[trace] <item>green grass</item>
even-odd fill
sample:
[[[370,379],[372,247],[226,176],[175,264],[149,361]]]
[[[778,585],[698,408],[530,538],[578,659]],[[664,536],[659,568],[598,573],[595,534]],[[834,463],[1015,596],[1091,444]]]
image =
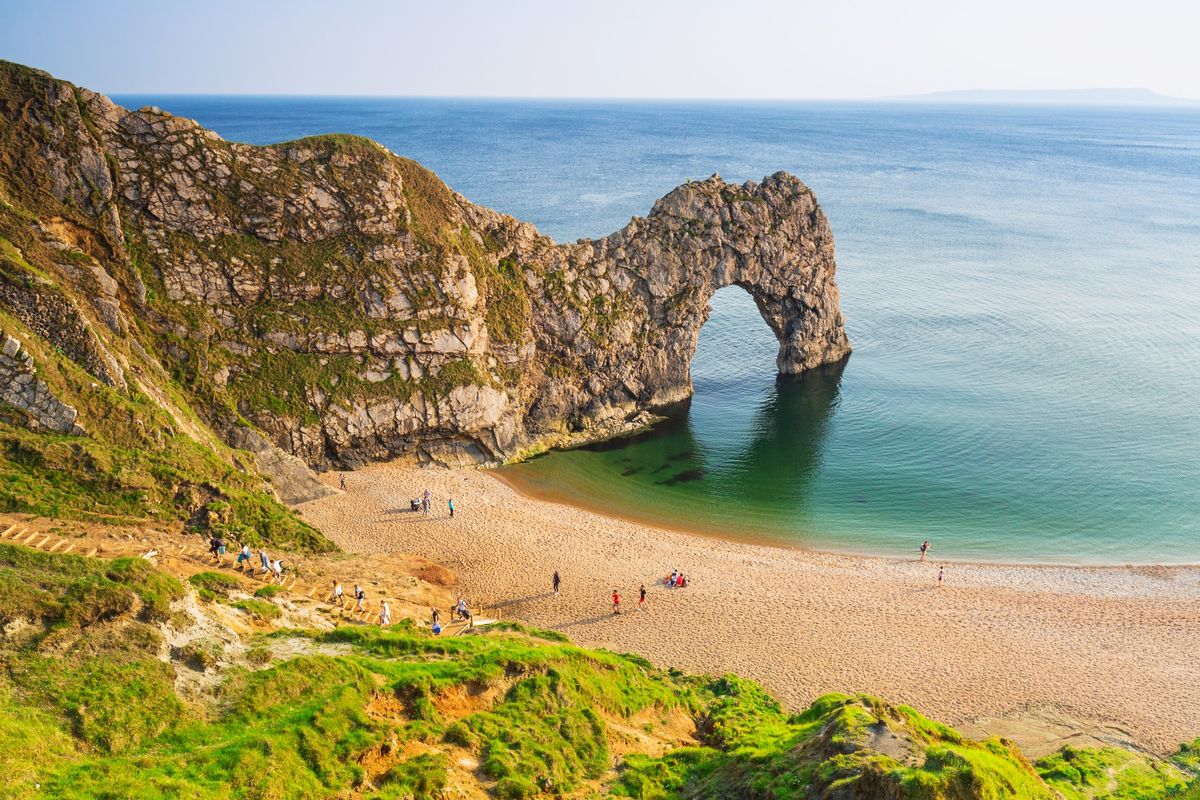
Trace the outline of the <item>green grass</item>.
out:
[[[232,603],[231,606],[244,611],[259,621],[266,622],[278,619],[282,613],[279,607],[269,601],[257,599],[247,599]]]
[[[341,796],[387,799],[437,797],[456,780],[450,755],[466,750],[478,760],[484,785],[497,798],[532,798],[593,791],[634,798],[894,798],[906,800],[1038,800],[1094,798],[1113,800],[1187,796],[1181,769],[1123,751],[1066,750],[1037,763],[1037,772],[1001,740],[974,742],[910,709],[864,695],[825,695],[801,713],[789,713],[758,684],[731,676],[709,679],[660,670],[638,657],[575,647],[559,635],[509,624],[466,637],[432,637],[407,620],[387,629],[349,625],[324,633],[289,631],[277,634],[339,648],[336,656],[312,654],[272,663],[266,648],[270,635],[253,642],[246,666],[222,666],[235,657],[216,639],[202,638],[182,647],[176,667],[159,659],[163,643],[157,625],[184,587],[141,560],[100,561],[0,544],[0,625],[26,619],[25,633],[0,640],[0,760],[8,794],[16,798],[321,798]],[[631,754],[621,762],[612,785],[602,785],[613,763],[612,722],[654,731],[654,720],[679,712],[695,720],[697,740],[658,757]],[[211,695],[183,701],[175,692],[175,670],[201,670],[218,681]],[[235,578],[202,572],[188,581],[199,591],[224,591]],[[275,607],[263,598],[233,604],[265,619]],[[1196,759],[1194,742],[1177,756],[1178,768],[1190,769]],[[486,695],[495,699],[463,706],[462,697]],[[902,744],[900,750],[876,745],[888,736]]]
[[[199,590],[206,590],[214,595],[227,596],[232,592],[243,589],[240,579],[228,574],[210,571],[206,571],[191,575],[188,580],[191,585]]]
[[[1048,784],[1062,794],[1064,800],[1158,800],[1169,796],[1172,791],[1181,790],[1186,782],[1185,775],[1175,765],[1156,761],[1129,751],[1112,747],[1087,749],[1068,746],[1036,762],[1036,769]]]

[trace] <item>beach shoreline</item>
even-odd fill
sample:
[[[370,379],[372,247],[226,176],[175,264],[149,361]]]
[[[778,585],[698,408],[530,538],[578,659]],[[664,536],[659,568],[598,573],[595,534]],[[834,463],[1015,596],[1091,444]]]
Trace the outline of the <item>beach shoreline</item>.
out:
[[[479,471],[507,486],[522,496],[547,504],[564,506],[598,516],[674,534],[813,554],[893,562],[905,560],[907,556],[900,554],[892,555],[853,550],[828,549],[788,540],[782,536],[741,531],[731,528],[720,533],[700,528],[668,524],[632,513],[626,513],[575,498],[562,497],[551,492],[541,491],[527,482],[516,478],[502,467],[480,467]],[[943,556],[931,549],[927,561],[967,566],[1018,567],[1035,567],[1099,570],[1158,569],[1200,573],[1200,561],[1194,562],[1133,561],[1118,563],[1103,562],[1031,560],[971,558]],[[914,541],[913,551],[917,552],[919,542]]]
[[[955,562],[933,556],[926,560],[857,556],[722,539],[664,529],[522,494],[491,470],[426,468],[395,461],[347,474],[348,491],[301,506],[301,514],[348,552],[411,552],[445,565],[460,575],[458,592],[513,619],[566,634],[582,645],[639,653],[659,665],[703,673],[733,672],[762,682],[793,709],[828,691],[874,693],[980,735],[999,732],[1036,751],[1046,744],[1022,738],[1015,720],[1030,716],[1073,721],[1061,727],[1062,741],[1127,741],[1161,754],[1200,734],[1200,662],[1200,568],[1185,566],[1078,566]],[[408,501],[428,486],[434,495],[433,514],[408,512]],[[656,581],[676,567],[689,576],[689,588],[669,590]],[[646,585],[650,606],[644,614],[635,611],[638,586]],[[550,575],[557,569],[563,574],[564,590],[557,598],[550,591]],[[619,588],[627,611],[614,618],[609,598]],[[938,566],[947,568],[945,586],[935,585]],[[450,497],[458,510],[451,520],[445,510]],[[335,473],[323,479],[336,486]]]

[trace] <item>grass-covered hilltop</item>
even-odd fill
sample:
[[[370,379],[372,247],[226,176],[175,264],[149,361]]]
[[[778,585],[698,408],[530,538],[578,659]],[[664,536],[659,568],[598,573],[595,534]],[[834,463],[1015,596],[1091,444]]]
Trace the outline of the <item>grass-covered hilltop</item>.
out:
[[[199,572],[182,581],[139,558],[98,559],[0,543],[0,796],[11,798],[505,798],[610,796],[640,798],[893,798],[965,800],[1200,797],[1200,741],[1167,762],[1120,749],[1065,749],[1031,764],[1005,740],[972,741],[912,710],[870,696],[825,695],[801,713],[788,713],[758,685],[732,676],[705,678],[657,669],[638,657],[576,647],[559,635],[499,624],[439,637],[409,619],[389,629],[348,621],[335,628],[305,610],[308,599],[252,584],[228,570]]]

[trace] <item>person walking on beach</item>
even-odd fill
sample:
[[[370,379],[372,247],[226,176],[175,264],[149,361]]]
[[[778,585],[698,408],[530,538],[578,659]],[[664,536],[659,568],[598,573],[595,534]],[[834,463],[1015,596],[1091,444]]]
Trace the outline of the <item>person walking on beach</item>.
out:
[[[619,615],[620,611],[620,596],[617,589],[613,588],[612,595],[613,615]]]
[[[920,556],[919,561],[924,561],[927,553],[930,547],[930,544],[928,540],[925,540],[920,547]]]
[[[454,517],[455,509],[453,498],[448,500],[449,515],[450,519]]]
[[[558,597],[559,593],[561,581],[559,572],[556,569],[553,574],[552,585],[553,583],[553,594]]]
[[[358,612],[365,610],[365,591],[357,584],[354,585],[354,595],[356,600],[355,611]]]
[[[422,499],[422,510],[423,514],[428,515],[431,509],[431,501],[432,497],[430,489],[426,488],[423,492]]]
[[[939,589],[943,585],[944,577],[944,565],[939,567],[937,579],[937,586]]]
[[[341,491],[346,492],[346,481],[344,473],[339,474],[339,487]]]
[[[646,601],[646,589],[643,583],[639,588],[639,592],[638,611],[645,611]]]
[[[387,602],[383,601],[381,605],[380,622],[380,626],[389,626],[391,623],[390,608]]]
[[[333,582],[333,589],[330,602],[337,604],[339,608],[344,608],[344,591],[340,581],[335,579]]]

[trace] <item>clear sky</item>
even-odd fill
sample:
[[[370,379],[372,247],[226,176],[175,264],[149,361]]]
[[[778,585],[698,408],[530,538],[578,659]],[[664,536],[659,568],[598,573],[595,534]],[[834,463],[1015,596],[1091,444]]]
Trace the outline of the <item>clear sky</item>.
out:
[[[729,98],[857,98],[961,89],[1051,89],[1105,87],[1146,87],[1168,95],[1200,98],[1200,0],[647,0],[325,0],[93,0],[0,0],[0,58],[26,63],[102,92]]]

